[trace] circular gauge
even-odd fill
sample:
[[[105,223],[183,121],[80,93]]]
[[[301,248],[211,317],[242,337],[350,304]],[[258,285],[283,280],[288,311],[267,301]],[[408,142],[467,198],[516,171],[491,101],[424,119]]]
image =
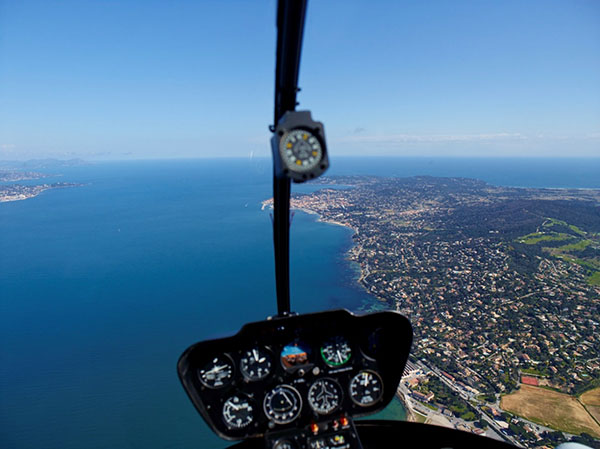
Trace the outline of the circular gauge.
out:
[[[236,396],[232,396],[224,402],[222,414],[225,424],[231,429],[240,429],[249,425],[253,420],[253,408],[247,399]]]
[[[297,340],[284,346],[281,352],[280,357],[282,365],[287,369],[288,369],[309,364],[310,348],[306,344],[299,340]]]
[[[273,449],[295,449],[296,447],[292,442],[292,441],[285,439],[280,439],[282,440],[278,440],[273,446]]]
[[[323,360],[330,366],[335,367],[343,365],[350,360],[352,353],[351,349],[347,341],[343,337],[337,336],[325,342],[320,349]]]
[[[223,387],[227,385],[232,381],[233,373],[233,364],[229,358],[230,357],[224,356],[217,356],[201,368],[198,372],[199,378],[203,385],[209,388],[215,389]]]
[[[286,424],[292,422],[299,416],[302,406],[302,400],[300,395],[296,389],[288,385],[279,385],[266,394],[263,405],[265,413],[269,419],[278,424]]]
[[[269,375],[271,368],[271,358],[267,352],[258,348],[254,348],[244,352],[240,362],[240,370],[245,378],[250,381],[256,381],[264,378]]]
[[[377,373],[370,371],[362,371],[355,375],[352,379],[349,386],[350,396],[353,402],[360,406],[366,407],[374,404],[381,399],[383,392],[383,384],[381,378]]]
[[[313,410],[320,414],[329,414],[340,406],[342,395],[341,390],[337,383],[333,380],[324,378],[318,380],[312,384],[308,391],[308,401]]]
[[[289,169],[298,172],[306,172],[311,170],[320,163],[323,153],[321,144],[317,138],[309,131],[302,129],[294,129],[285,134],[280,141],[280,153],[283,160]]]

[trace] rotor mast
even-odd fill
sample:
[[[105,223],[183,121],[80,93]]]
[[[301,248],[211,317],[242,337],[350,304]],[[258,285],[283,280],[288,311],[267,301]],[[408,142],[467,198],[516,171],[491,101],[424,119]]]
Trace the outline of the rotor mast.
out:
[[[275,91],[274,124],[273,129],[286,112],[295,110],[297,104],[296,97],[298,90],[298,78],[307,0],[279,0],[277,12],[277,39],[276,62]],[[290,205],[291,183],[290,178],[277,178],[274,172],[273,181],[273,194],[274,206],[273,221],[276,288],[278,315],[283,316],[290,313],[289,234],[290,224]]]

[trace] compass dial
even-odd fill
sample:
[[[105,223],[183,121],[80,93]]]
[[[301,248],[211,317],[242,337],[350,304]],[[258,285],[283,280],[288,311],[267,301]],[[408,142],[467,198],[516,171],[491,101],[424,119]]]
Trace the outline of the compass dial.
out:
[[[218,356],[214,358],[198,371],[199,378],[202,384],[207,387],[213,389],[221,388],[227,385],[232,381],[233,373],[233,364],[229,358],[225,356]]]
[[[342,337],[338,336],[326,341],[321,348],[321,355],[326,364],[330,366],[335,367],[343,365],[350,360],[352,353],[351,349],[347,341]]]
[[[265,350],[258,348],[254,348],[244,352],[240,362],[240,369],[244,377],[245,378],[250,381],[255,381],[260,380],[268,376],[271,370],[271,357]]]
[[[360,372],[355,376],[352,379],[349,386],[350,396],[353,402],[360,406],[364,407],[371,406],[381,399],[383,392],[383,386],[381,378],[374,372],[365,370]]]
[[[309,131],[302,129],[294,129],[285,134],[280,142],[280,150],[281,156],[284,162],[290,170],[298,172],[308,172],[318,165],[322,158],[323,153],[321,145],[318,139]]]
[[[337,383],[331,379],[324,378],[318,380],[311,385],[308,392],[308,401],[310,405],[317,413],[325,415],[330,413],[337,409],[341,402],[342,395],[341,390]]]
[[[222,414],[225,424],[232,429],[240,429],[249,425],[253,420],[253,408],[247,399],[236,396],[232,396],[224,402]]]
[[[265,397],[263,405],[265,413],[269,419],[278,424],[286,424],[292,422],[299,416],[302,406],[302,400],[298,391],[290,385],[279,385],[270,391]]]

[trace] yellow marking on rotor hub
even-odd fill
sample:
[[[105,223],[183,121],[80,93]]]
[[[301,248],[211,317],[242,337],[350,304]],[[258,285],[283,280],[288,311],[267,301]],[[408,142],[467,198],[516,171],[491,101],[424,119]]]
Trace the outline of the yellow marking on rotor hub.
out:
[[[287,148],[292,148],[292,143],[290,142],[289,141],[286,145]]]
[[[306,140],[307,140],[309,136],[307,135],[309,134],[304,133],[303,135],[303,139]]]
[[[318,152],[317,151],[313,151],[312,154],[312,155],[316,157],[318,154]]]
[[[298,165],[302,165],[302,161],[298,159],[297,161],[296,159],[296,164]]]

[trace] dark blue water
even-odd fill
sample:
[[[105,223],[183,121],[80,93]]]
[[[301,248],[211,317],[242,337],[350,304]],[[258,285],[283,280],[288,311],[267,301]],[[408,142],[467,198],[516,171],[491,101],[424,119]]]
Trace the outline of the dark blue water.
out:
[[[275,312],[274,275],[269,211],[261,211],[261,201],[271,196],[270,161],[259,159],[106,163],[61,169],[60,181],[84,183],[82,187],[46,191],[34,199],[0,204],[0,448],[166,448],[221,447],[228,445],[212,435],[189,402],[177,380],[175,366],[180,353],[192,342],[237,331],[244,322],[262,319]],[[292,307],[300,312],[337,308],[368,309],[375,301],[355,284],[357,269],[343,258],[351,243],[351,230],[316,222],[316,217],[297,212],[292,225]],[[477,160],[376,159],[372,160],[339,159],[330,174],[435,175],[477,177],[493,183],[513,185],[567,187],[600,187],[598,160],[561,162],[535,160],[535,165],[503,161]],[[534,167],[542,167],[550,173],[546,179]]]
[[[382,157],[365,159],[361,158],[335,158],[329,174],[353,174],[402,177],[423,175],[447,177],[462,177],[479,179],[496,186],[571,188],[600,188],[600,147],[597,158],[452,158],[426,158],[420,157],[404,158]]]
[[[237,330],[244,322],[263,319],[275,311],[272,241],[269,211],[261,211],[261,201],[271,196],[270,167],[243,161],[188,161],[182,162],[120,163],[65,169],[60,180],[85,183],[83,187],[48,191],[30,200],[0,204],[0,448],[210,447],[224,444],[210,433],[179,386],[175,368],[178,357],[187,346],[201,339]],[[303,312],[342,307],[356,308],[369,299],[351,278],[356,274],[343,257],[351,242],[351,230],[315,222],[316,217],[297,212],[293,222],[292,303],[296,311]]]

